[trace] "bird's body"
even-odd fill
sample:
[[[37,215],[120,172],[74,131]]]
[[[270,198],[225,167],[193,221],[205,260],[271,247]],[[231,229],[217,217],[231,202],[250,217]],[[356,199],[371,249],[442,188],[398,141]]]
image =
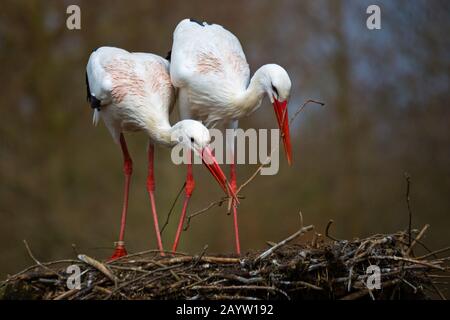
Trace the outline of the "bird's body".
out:
[[[157,143],[170,146],[170,136],[164,135],[171,127],[169,120],[169,114],[173,108],[175,100],[175,91],[170,81],[169,70],[169,62],[160,56],[148,53],[131,53],[122,49],[110,47],[102,47],[92,53],[87,66],[87,70],[90,92],[92,96],[101,101],[101,110],[94,109],[94,123],[98,122],[99,118],[102,119],[116,142],[119,142],[119,137],[121,132],[145,131],[151,139]]]
[[[230,189],[226,178],[208,147],[210,140],[208,129],[199,122],[194,120],[183,120],[171,126],[169,122],[169,114],[173,107],[175,100],[175,90],[171,83],[169,73],[169,62],[165,59],[156,55],[147,53],[131,53],[122,49],[110,47],[101,47],[93,52],[89,59],[86,70],[87,97],[94,111],[93,124],[102,119],[109,130],[115,142],[120,144],[124,159],[125,186],[124,201],[119,239],[112,259],[125,255],[124,238],[125,225],[128,203],[128,195],[132,170],[132,161],[128,151],[123,132],[132,131],[145,131],[149,138],[148,156],[149,164],[147,182],[147,188],[150,198],[155,230],[159,249],[163,255],[163,250],[155,204],[154,193],[155,188],[153,162],[155,144],[171,147],[177,144],[181,144],[197,153],[203,160],[205,165],[223,189],[228,195]]]
[[[263,65],[250,80],[250,69],[240,43],[236,36],[218,24],[202,24],[186,19],[179,23],[175,30],[171,55],[170,74],[173,85],[179,90],[180,100],[179,106],[182,113],[189,113],[193,118],[205,120],[207,126],[219,122],[225,123],[231,121],[237,120],[254,112],[260,105],[266,93],[272,101],[272,85],[280,88],[273,95],[282,100],[288,99],[291,85],[290,80],[284,69],[274,64]]]
[[[244,96],[249,83],[250,77],[249,67],[239,41],[234,35],[218,25],[209,25],[203,26],[185,19],[175,28],[171,59],[171,78],[175,87],[180,89],[181,96],[189,101],[184,103],[183,107],[189,107],[191,113],[198,118],[202,118],[210,125],[217,121],[232,120],[251,112],[257,107],[258,103],[251,104]],[[242,102],[247,102],[245,107],[241,108]]]
[[[287,109],[287,101],[290,94],[291,82],[287,73],[281,66],[274,64],[266,64],[259,68],[251,79],[249,66],[238,38],[220,25],[203,23],[192,19],[184,19],[177,26],[174,32],[170,61],[170,73],[172,84],[178,89],[178,102],[181,118],[203,120],[207,126],[222,124],[231,129],[237,128],[239,119],[250,114],[260,107],[263,98],[266,94],[274,106],[279,125],[283,132],[283,139],[289,164],[291,160],[291,150]],[[237,225],[236,207],[234,207],[234,217],[237,253],[240,253]],[[227,144],[228,159],[234,159],[234,139]],[[231,185],[235,190],[236,186],[235,168],[232,162],[231,167]]]

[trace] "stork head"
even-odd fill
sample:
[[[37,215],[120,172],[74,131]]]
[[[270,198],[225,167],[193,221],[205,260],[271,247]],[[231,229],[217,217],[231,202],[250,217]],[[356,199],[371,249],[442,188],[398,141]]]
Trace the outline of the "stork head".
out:
[[[211,139],[209,131],[201,122],[188,119],[179,122],[173,126],[172,135],[172,140],[192,150],[201,158],[203,163],[226,193],[235,200],[237,199],[228,182],[209,146]]]
[[[291,86],[291,81],[285,69],[276,64],[268,64],[262,67],[264,71],[263,86],[274,108],[278,123],[282,136],[286,155],[289,165],[292,163],[292,153],[290,137],[289,122],[287,104],[290,96]]]

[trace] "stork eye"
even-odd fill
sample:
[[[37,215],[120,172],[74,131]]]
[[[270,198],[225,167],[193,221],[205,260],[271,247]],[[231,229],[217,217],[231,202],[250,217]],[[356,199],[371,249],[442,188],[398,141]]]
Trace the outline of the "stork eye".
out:
[[[192,136],[190,139],[191,143],[194,143],[194,138]]]
[[[272,89],[276,94],[278,97],[279,95],[279,94],[277,89],[272,83],[271,87],[272,85]]]

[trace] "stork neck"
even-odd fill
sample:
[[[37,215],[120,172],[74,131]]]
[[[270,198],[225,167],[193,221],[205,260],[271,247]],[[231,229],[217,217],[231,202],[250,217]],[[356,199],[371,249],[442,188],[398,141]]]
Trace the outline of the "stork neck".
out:
[[[266,92],[264,82],[265,84],[266,76],[263,68],[261,66],[255,73],[251,79],[248,87],[238,99],[238,104],[243,113],[243,115],[247,115],[251,113],[257,109],[260,105],[264,96],[265,92]]]
[[[176,144],[171,140],[173,128],[168,121],[162,121],[158,123],[152,122],[147,124],[147,132],[151,139],[157,143],[163,145],[167,147],[172,147]]]

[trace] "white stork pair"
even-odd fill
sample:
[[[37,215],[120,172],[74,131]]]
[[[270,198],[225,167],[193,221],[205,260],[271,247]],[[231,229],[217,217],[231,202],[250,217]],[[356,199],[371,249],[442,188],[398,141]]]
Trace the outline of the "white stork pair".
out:
[[[260,106],[264,96],[268,96],[274,107],[278,123],[281,130],[288,162],[292,161],[287,105],[291,87],[291,82],[287,73],[283,68],[275,64],[267,64],[258,69],[251,79],[248,64],[239,41],[233,34],[219,25],[202,23],[192,19],[185,19],[180,22],[174,32],[170,61],[153,54],[143,53],[131,53],[122,49],[110,47],[102,47],[94,51],[89,58],[86,77],[87,87],[87,97],[94,111],[93,120],[95,124],[102,118],[115,141],[121,145],[124,161],[125,185],[123,206],[119,239],[111,259],[115,259],[127,254],[124,244],[124,235],[128,203],[129,188],[132,171],[132,161],[128,152],[123,132],[132,131],[144,131],[149,135],[147,189],[149,193],[157,241],[160,252],[164,255],[154,197],[155,185],[153,171],[154,143],[170,147],[180,143],[192,150],[201,157],[205,165],[227,195],[233,199],[233,212],[236,252],[240,255],[240,246],[237,216],[236,175],[234,162],[231,166],[229,183],[209,148],[210,136],[208,130],[199,120],[209,126],[221,124],[229,128],[237,128],[239,119],[250,114]],[[192,173],[192,164],[188,164],[184,203],[172,250],[176,252],[179,241],[189,201],[194,188],[194,181]],[[169,121],[169,115],[177,99],[182,120],[171,127]],[[234,141],[227,144],[227,151],[234,159]]]

